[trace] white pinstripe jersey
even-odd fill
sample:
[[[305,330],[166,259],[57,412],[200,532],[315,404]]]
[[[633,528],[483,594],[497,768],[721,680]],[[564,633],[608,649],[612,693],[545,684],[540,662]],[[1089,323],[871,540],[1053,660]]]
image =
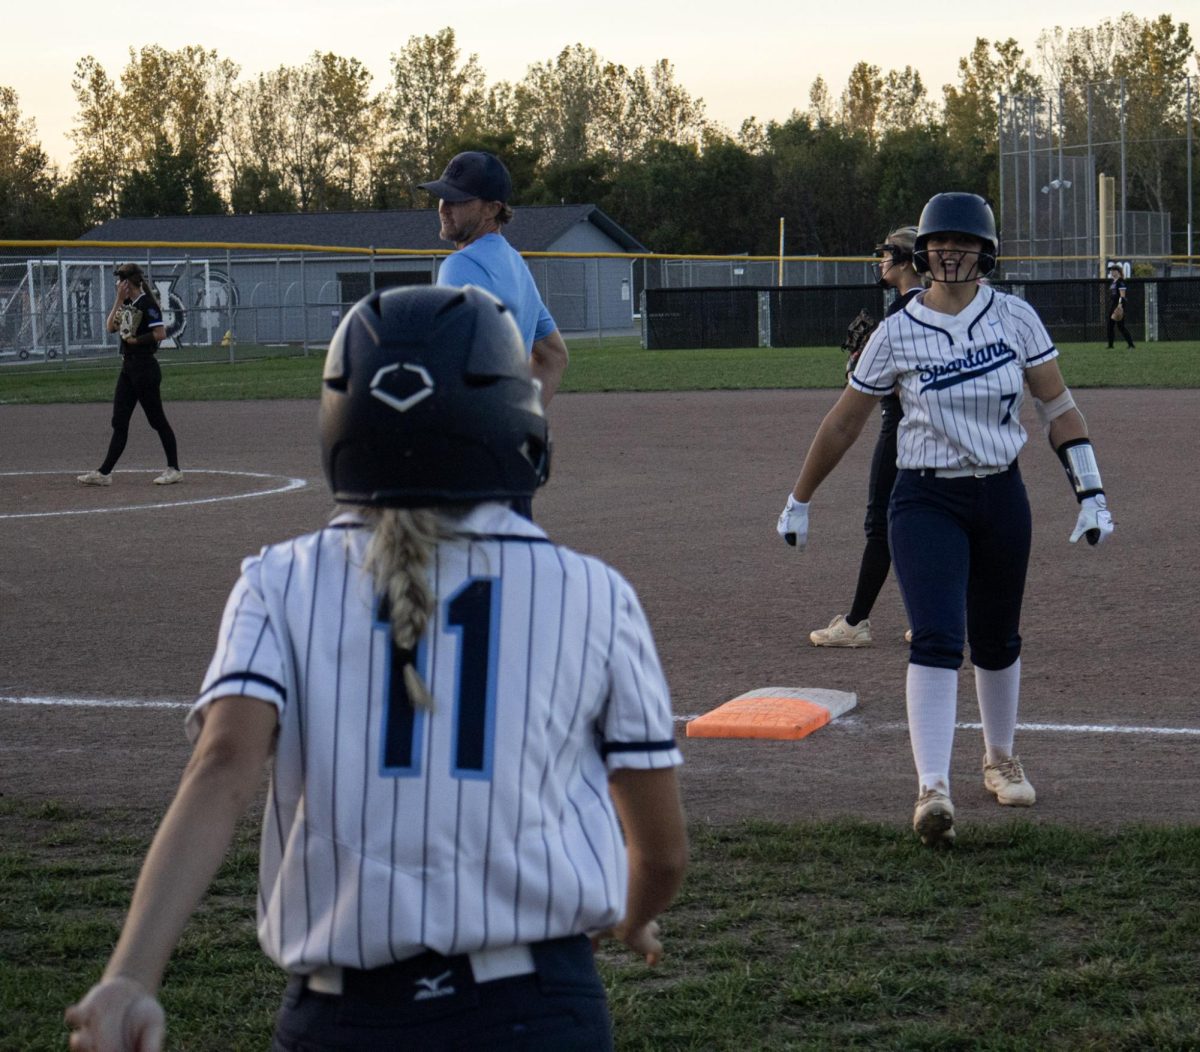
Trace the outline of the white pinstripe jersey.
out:
[[[330,964],[369,969],[431,948],[447,955],[601,929],[621,919],[626,896],[628,858],[607,788],[607,773],[616,767],[660,768],[679,764],[668,691],[645,615],[631,586],[603,562],[552,544],[538,527],[497,504],[483,504],[461,521],[462,536],[438,543],[430,574],[438,600],[416,659],[435,700],[434,711],[414,710],[407,700],[390,633],[361,566],[368,533],[354,514],[337,516],[326,529],[263,550],[246,561],[225,609],[217,648],[188,721],[189,734],[197,735],[205,706],[222,696],[247,695],[277,706],[280,726],[262,838],[258,929],[264,952],[290,972]]]
[[[1006,466],[1016,458],[1028,438],[1019,418],[1024,398],[1024,370],[1056,359],[1058,352],[1035,310],[1019,298],[982,286],[973,301],[956,316],[938,313],[924,306],[924,292],[909,302],[904,309],[884,319],[868,341],[850,379],[851,386],[863,393],[882,397],[898,384],[904,415],[899,427],[897,465],[902,469]]]

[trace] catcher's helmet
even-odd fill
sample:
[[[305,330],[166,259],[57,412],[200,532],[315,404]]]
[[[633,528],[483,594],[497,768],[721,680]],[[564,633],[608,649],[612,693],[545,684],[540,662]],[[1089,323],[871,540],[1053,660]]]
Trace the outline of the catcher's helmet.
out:
[[[528,497],[548,478],[549,438],[546,418],[531,375],[523,340],[508,310],[494,297],[479,288],[403,287],[370,294],[351,309],[334,334],[325,362],[320,417],[323,467],[336,502],[368,506],[419,507]]]
[[[914,249],[914,266],[919,273],[929,273],[929,263],[926,249],[929,238],[934,234],[959,233],[975,236],[984,243],[978,259],[976,272],[960,280],[973,280],[991,273],[995,266],[998,242],[994,216],[990,207],[982,197],[973,193],[949,192],[934,195],[925,206],[920,217]]]

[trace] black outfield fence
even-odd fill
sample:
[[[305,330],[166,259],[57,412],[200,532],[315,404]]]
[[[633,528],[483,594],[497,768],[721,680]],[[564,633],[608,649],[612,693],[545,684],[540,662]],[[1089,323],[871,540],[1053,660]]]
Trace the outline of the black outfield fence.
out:
[[[841,345],[850,321],[863,309],[879,320],[884,314],[887,302],[884,291],[872,285],[646,289],[642,314],[642,345],[650,349],[835,346]],[[1108,283],[1104,280],[995,281],[994,288],[1020,296],[1035,307],[1056,343],[1107,342]],[[1200,277],[1128,279],[1125,324],[1136,342],[1200,340]]]

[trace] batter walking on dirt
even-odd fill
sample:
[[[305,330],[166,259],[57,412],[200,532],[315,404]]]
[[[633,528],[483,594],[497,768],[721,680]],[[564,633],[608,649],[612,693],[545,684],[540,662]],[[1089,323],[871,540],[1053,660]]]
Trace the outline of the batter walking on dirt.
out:
[[[115,273],[118,280],[114,303],[106,322],[107,332],[120,334],[121,368],[113,398],[112,435],[106,456],[100,467],[77,477],[80,484],[105,486],[112,484],[111,474],[126,445],[130,420],[139,401],[151,426],[159,435],[167,461],[166,470],[152,480],[157,484],[164,485],[182,481],[183,475],[179,468],[176,438],[164,412],[161,396],[161,369],[156,357],[158,346],[166,334],[160,306],[139,265],[130,263],[119,266]]]
[[[922,212],[913,256],[918,271],[929,275],[932,284],[874,331],[841,397],[821,423],[776,528],[787,542],[803,550],[807,537],[810,499],[859,435],[877,400],[899,386],[904,412],[898,435],[898,474],[888,510],[890,548],[912,632],[906,687],[909,733],[919,783],[913,830],[928,845],[952,843],[955,834],[949,775],[956,716],[958,672],[969,642],[984,736],[983,783],[1002,805],[1029,806],[1037,796],[1013,750],[1020,686],[1020,618],[1031,539],[1030,508],[1016,459],[1028,436],[1019,419],[1026,384],[1052,447],[1061,459],[1080,507],[1070,542],[1086,536],[1091,545],[1106,539],[1113,527],[1087,426],[1061,376],[1055,347],[1036,312],[1025,301],[976,282],[995,266],[998,242],[992,210],[982,198],[967,192],[934,195]]]
[[[507,503],[532,493],[549,474],[549,435],[517,328],[500,302],[480,289],[408,288],[373,293],[340,324],[326,358],[320,414],[323,462],[334,499],[346,508],[323,530],[270,546],[246,561],[225,609],[216,650],[187,723],[196,750],[144,864],[121,937],[100,982],[66,1013],[72,1049],[161,1048],[164,1021],[156,993],[171,951],[228,848],[238,819],[271,768],[260,859],[258,931],[261,948],[291,976],[276,1023],[272,1052],[372,1052],[379,1049],[603,1050],[612,1048],[611,1022],[592,951],[600,939],[613,936],[653,965],[662,953],[656,916],[672,902],[686,867],[687,841],[675,767],[680,764],[668,691],[644,612],[630,584],[603,562],[557,545]]]

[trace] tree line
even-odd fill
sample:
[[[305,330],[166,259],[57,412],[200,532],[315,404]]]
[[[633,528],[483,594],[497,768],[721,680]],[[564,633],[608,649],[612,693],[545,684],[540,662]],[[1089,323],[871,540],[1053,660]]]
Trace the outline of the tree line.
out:
[[[748,118],[733,132],[707,118],[704,103],[679,84],[669,60],[629,70],[579,43],[529,67],[522,81],[489,83],[476,55],[463,56],[451,28],[412,38],[391,57],[388,83],[378,92],[360,60],[317,51],[304,63],[244,78],[237,64],[204,47],[132,49],[118,80],[90,55],[77,62],[71,84],[77,101],[71,166],[65,174],[50,162],[12,89],[0,86],[0,238],[72,238],[112,217],[411,208],[434,204],[415,184],[434,177],[460,149],[489,149],[503,157],[513,175],[516,204],[595,203],[656,252],[765,255],[777,252],[779,218],[785,219],[787,254],[860,255],[893,224],[914,221],[925,199],[943,189],[969,189],[995,198],[998,192],[1000,99],[1052,97],[1067,142],[1083,142],[1090,124],[1103,171],[1116,170],[1120,121],[1126,125],[1129,207],[1185,215],[1187,86],[1198,60],[1186,23],[1124,15],[1090,28],[1046,31],[1030,56],[1013,41],[978,40],[936,100],[914,67],[886,71],[862,61],[838,95],[818,76],[804,105],[779,122]],[[1091,90],[1119,82],[1122,92]]]

